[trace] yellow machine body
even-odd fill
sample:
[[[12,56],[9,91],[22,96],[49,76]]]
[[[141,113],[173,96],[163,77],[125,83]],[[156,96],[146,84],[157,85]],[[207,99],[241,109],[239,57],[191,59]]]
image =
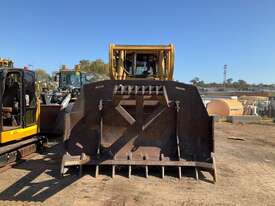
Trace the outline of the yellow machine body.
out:
[[[0,59],[0,67],[8,67],[12,68],[13,66],[13,61],[9,59],[1,58]]]
[[[12,142],[21,140],[35,135],[39,133],[40,107],[40,103],[39,99],[35,95],[35,83],[34,72],[28,70],[18,69],[1,69],[1,123],[0,140],[0,144]],[[14,85],[18,81],[17,86],[18,84],[17,90],[19,90],[14,92],[19,95],[12,96],[12,91],[4,91],[9,89],[7,85],[7,81],[11,81]],[[19,102],[9,102],[4,99],[8,99],[8,98]],[[12,105],[19,104],[18,108],[14,109]],[[26,104],[26,97],[30,102]],[[10,93],[11,97],[7,97]],[[13,111],[17,110],[17,113]],[[9,119],[13,119],[10,122]],[[18,98],[18,100],[15,99]]]
[[[143,79],[166,80],[173,80],[174,60],[174,48],[173,44],[165,45],[120,45],[110,44],[109,49],[109,66],[110,78],[113,80]]]
[[[24,139],[24,138],[32,136],[38,133],[38,125],[34,125],[26,128],[22,128],[14,129],[2,132],[1,134],[0,143],[6,143],[11,141],[15,141]]]

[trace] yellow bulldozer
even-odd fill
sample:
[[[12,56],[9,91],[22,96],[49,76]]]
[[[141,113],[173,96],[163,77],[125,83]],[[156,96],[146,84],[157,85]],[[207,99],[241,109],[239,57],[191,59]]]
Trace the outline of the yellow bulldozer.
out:
[[[135,168],[144,168],[146,178],[152,172],[151,168],[156,167],[160,169],[161,174],[164,178],[167,168],[177,168],[179,178],[182,178],[182,169],[189,167],[194,168],[196,178],[199,178],[198,171],[205,170],[212,174],[214,181],[216,181],[216,175],[214,151],[214,143],[213,120],[207,113],[198,91],[195,86],[173,81],[174,59],[174,48],[173,44],[165,45],[117,45],[111,44],[109,50],[109,62],[110,80],[101,81],[84,85],[70,113],[65,115],[64,153],[61,165],[61,175],[65,174],[67,169],[71,167],[77,167],[81,175],[83,166],[91,165],[97,177],[101,167],[109,167],[113,178],[116,174],[117,168],[126,167],[130,178]]]

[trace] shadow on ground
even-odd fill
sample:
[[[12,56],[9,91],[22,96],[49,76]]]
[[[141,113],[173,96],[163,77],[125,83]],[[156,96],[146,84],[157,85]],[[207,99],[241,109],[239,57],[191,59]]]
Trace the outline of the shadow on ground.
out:
[[[43,158],[37,159],[31,159],[21,164],[14,166],[14,168],[18,169],[27,170],[30,172],[21,178],[8,188],[1,192],[0,196],[0,200],[30,201],[37,201],[42,202],[46,200],[50,197],[54,195],[76,181],[79,177],[75,175],[72,175],[65,177],[60,178],[59,174],[60,156],[58,153],[60,145],[56,145],[49,149],[49,151],[45,154]],[[45,175],[46,177],[41,178],[40,175]]]
[[[54,195],[61,191],[79,179],[78,172],[75,170],[68,174],[70,175],[64,177],[60,177],[59,172],[61,160],[60,150],[60,145],[55,145],[46,152],[48,153],[38,158],[34,158],[27,161],[18,165],[14,166],[15,169],[27,171],[29,172],[26,175],[22,177],[13,184],[0,193],[0,200],[17,201],[26,201],[43,202]],[[191,177],[195,179],[195,172],[193,167],[189,167],[182,169],[182,175],[186,177]],[[166,176],[174,177],[178,178],[178,172],[177,168],[167,167],[165,173]],[[149,175],[155,176],[161,179],[160,167],[150,167]],[[133,169],[133,175],[136,176],[145,177],[145,172],[144,168],[138,167]],[[123,169],[123,167],[117,167],[117,175],[123,176],[127,178],[128,174],[128,170]],[[110,167],[106,167],[102,166],[100,170],[100,174],[103,174],[111,177]],[[211,183],[203,174],[199,170],[199,176],[200,180]],[[87,170],[84,169],[84,173],[89,173],[91,176],[91,168],[86,168]],[[7,178],[11,178],[8,175]]]

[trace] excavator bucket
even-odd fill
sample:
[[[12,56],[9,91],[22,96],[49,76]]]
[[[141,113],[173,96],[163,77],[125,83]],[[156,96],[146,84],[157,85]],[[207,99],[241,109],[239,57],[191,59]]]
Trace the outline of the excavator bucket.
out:
[[[62,130],[64,130],[62,125],[64,121],[63,122],[63,117],[65,112],[61,105],[55,104],[49,105],[41,104],[40,109],[40,132],[48,136],[53,136],[62,135],[64,131]]]
[[[42,102],[40,105],[40,133],[49,136],[47,137],[53,136],[51,137],[62,136],[64,133],[64,113],[65,115],[67,109],[69,109],[69,105],[71,98],[71,94],[63,93],[65,94],[59,93],[57,93],[52,95],[46,94],[41,95],[41,98]],[[60,98],[60,100],[58,101],[50,101],[52,100],[54,95],[56,95],[55,98]]]
[[[96,177],[101,166],[108,165],[112,168],[112,176],[114,176],[117,167],[124,166],[128,169],[130,178],[133,167],[144,167],[145,171],[145,176],[147,177],[152,167],[160,169],[163,178],[165,174],[166,167],[176,167],[180,178],[182,174],[182,168],[189,167],[194,167],[196,176],[198,179],[198,171],[202,170],[210,172],[215,182],[216,178],[215,168],[213,122],[212,117],[209,117],[198,92],[194,86],[172,81],[144,80],[107,80],[99,82],[88,84],[83,87],[80,95],[73,107],[71,113],[66,114],[65,119],[64,152],[61,167],[61,174],[64,174],[66,168],[73,166],[78,166],[81,173],[83,165],[94,165]]]

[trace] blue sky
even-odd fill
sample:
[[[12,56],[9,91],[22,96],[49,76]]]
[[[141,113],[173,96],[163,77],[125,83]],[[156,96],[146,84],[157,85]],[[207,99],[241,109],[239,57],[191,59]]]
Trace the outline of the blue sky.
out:
[[[108,43],[129,44],[163,44],[174,43],[176,48],[175,59],[175,79],[188,83],[193,77],[197,76],[208,82],[223,82],[223,65],[228,63],[228,76],[235,80],[242,79],[252,83],[275,83],[275,0],[259,0],[173,0],[141,0],[137,1],[123,0],[110,1],[104,0],[97,1],[81,0],[43,0],[1,0],[0,53],[0,57],[8,57],[13,59],[18,67],[30,64],[35,68],[43,68],[50,72],[54,71],[62,64],[66,64],[70,67],[78,63],[80,59],[96,59],[100,58],[108,62]]]

